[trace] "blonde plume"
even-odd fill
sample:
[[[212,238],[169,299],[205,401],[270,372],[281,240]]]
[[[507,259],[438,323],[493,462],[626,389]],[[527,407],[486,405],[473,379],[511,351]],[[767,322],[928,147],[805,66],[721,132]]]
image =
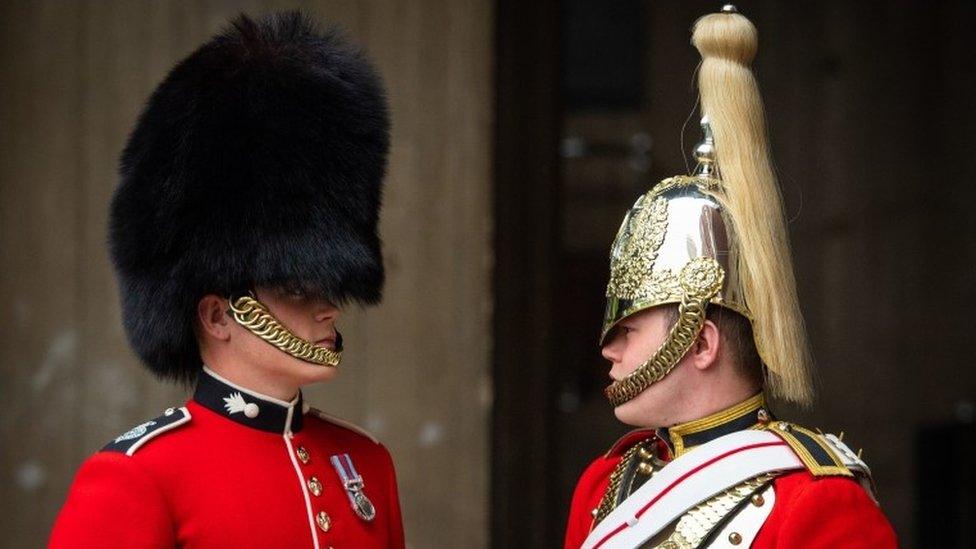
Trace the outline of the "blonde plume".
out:
[[[714,136],[718,173],[723,182],[724,192],[717,198],[723,203],[741,245],[740,265],[746,301],[753,317],[753,327],[758,351],[769,371],[767,389],[772,396],[802,404],[809,404],[813,397],[811,378],[812,361],[803,320],[798,301],[782,201],[772,165],[761,98],[750,65],[757,51],[758,39],[756,29],[748,19],[737,13],[718,13],[702,17],[695,23],[692,42],[702,55],[699,78],[702,112],[708,119]]]

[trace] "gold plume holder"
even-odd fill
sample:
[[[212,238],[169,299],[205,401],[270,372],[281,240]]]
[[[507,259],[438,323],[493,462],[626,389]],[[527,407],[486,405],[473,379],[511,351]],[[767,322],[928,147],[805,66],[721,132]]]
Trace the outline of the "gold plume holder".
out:
[[[319,346],[297,336],[280,323],[270,312],[264,304],[251,295],[243,295],[229,300],[231,317],[242,326],[263,340],[284,352],[298,359],[317,365],[337,367],[341,360],[341,343],[337,342],[338,348],[334,350]]]
[[[698,164],[695,173],[696,177],[712,180],[717,180],[721,178],[717,175],[716,150],[713,133],[707,116],[703,116],[700,122],[703,138],[702,142],[698,143],[694,149],[693,154]]]
[[[680,282],[685,294],[678,308],[678,318],[665,340],[652,357],[632,373],[620,380],[615,381],[605,389],[605,395],[614,407],[619,406],[634,398],[648,387],[664,378],[689,350],[700,333],[705,321],[705,314],[708,303],[720,290],[724,281],[725,272],[715,259],[705,257],[698,257],[687,263],[680,273]]]

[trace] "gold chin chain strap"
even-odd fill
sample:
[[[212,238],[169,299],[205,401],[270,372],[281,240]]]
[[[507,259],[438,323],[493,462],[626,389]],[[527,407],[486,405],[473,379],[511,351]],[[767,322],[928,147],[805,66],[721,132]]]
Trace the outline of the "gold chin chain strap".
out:
[[[341,346],[334,351],[325,347],[316,345],[295,335],[278,321],[269,311],[266,306],[251,295],[245,295],[238,297],[230,297],[230,312],[235,321],[265,341],[291,356],[313,364],[326,366],[337,367],[341,360]]]
[[[615,381],[605,389],[605,395],[614,407],[619,406],[634,398],[648,387],[664,378],[677,364],[690,348],[700,333],[705,321],[705,312],[709,301],[721,289],[725,274],[721,266],[713,259],[706,257],[697,257],[685,265],[680,274],[680,280],[684,293],[678,311],[678,319],[665,340],[651,358],[623,379]]]

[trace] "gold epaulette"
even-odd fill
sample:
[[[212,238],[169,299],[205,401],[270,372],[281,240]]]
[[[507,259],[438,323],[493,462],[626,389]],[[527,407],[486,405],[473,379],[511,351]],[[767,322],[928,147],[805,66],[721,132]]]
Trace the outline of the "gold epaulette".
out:
[[[811,474],[818,477],[825,476],[842,476],[853,477],[854,475],[836,448],[834,442],[830,440],[828,436],[785,421],[773,421],[764,427],[785,441],[800,459]]]

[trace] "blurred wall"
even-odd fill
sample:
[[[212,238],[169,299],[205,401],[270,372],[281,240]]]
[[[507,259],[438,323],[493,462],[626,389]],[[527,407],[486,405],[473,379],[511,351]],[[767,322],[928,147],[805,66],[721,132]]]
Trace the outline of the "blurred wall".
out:
[[[254,15],[274,8],[303,7],[324,22],[340,24],[374,59],[387,84],[393,115],[392,153],[381,228],[389,277],[383,305],[367,311],[350,310],[342,323],[348,350],[341,377],[329,385],[306,391],[311,403],[369,428],[389,446],[396,461],[408,543],[416,547],[478,547],[487,544],[487,433],[492,391],[489,378],[490,249],[491,3],[485,0],[288,2],[284,1],[23,1],[0,3],[0,271],[0,299],[6,312],[0,316],[0,436],[0,546],[41,547],[79,462],[113,437],[187,397],[184,389],[159,383],[140,368],[122,334],[116,289],[106,251],[106,209],[115,183],[117,156],[144,100],[170,67],[242,10]]]

